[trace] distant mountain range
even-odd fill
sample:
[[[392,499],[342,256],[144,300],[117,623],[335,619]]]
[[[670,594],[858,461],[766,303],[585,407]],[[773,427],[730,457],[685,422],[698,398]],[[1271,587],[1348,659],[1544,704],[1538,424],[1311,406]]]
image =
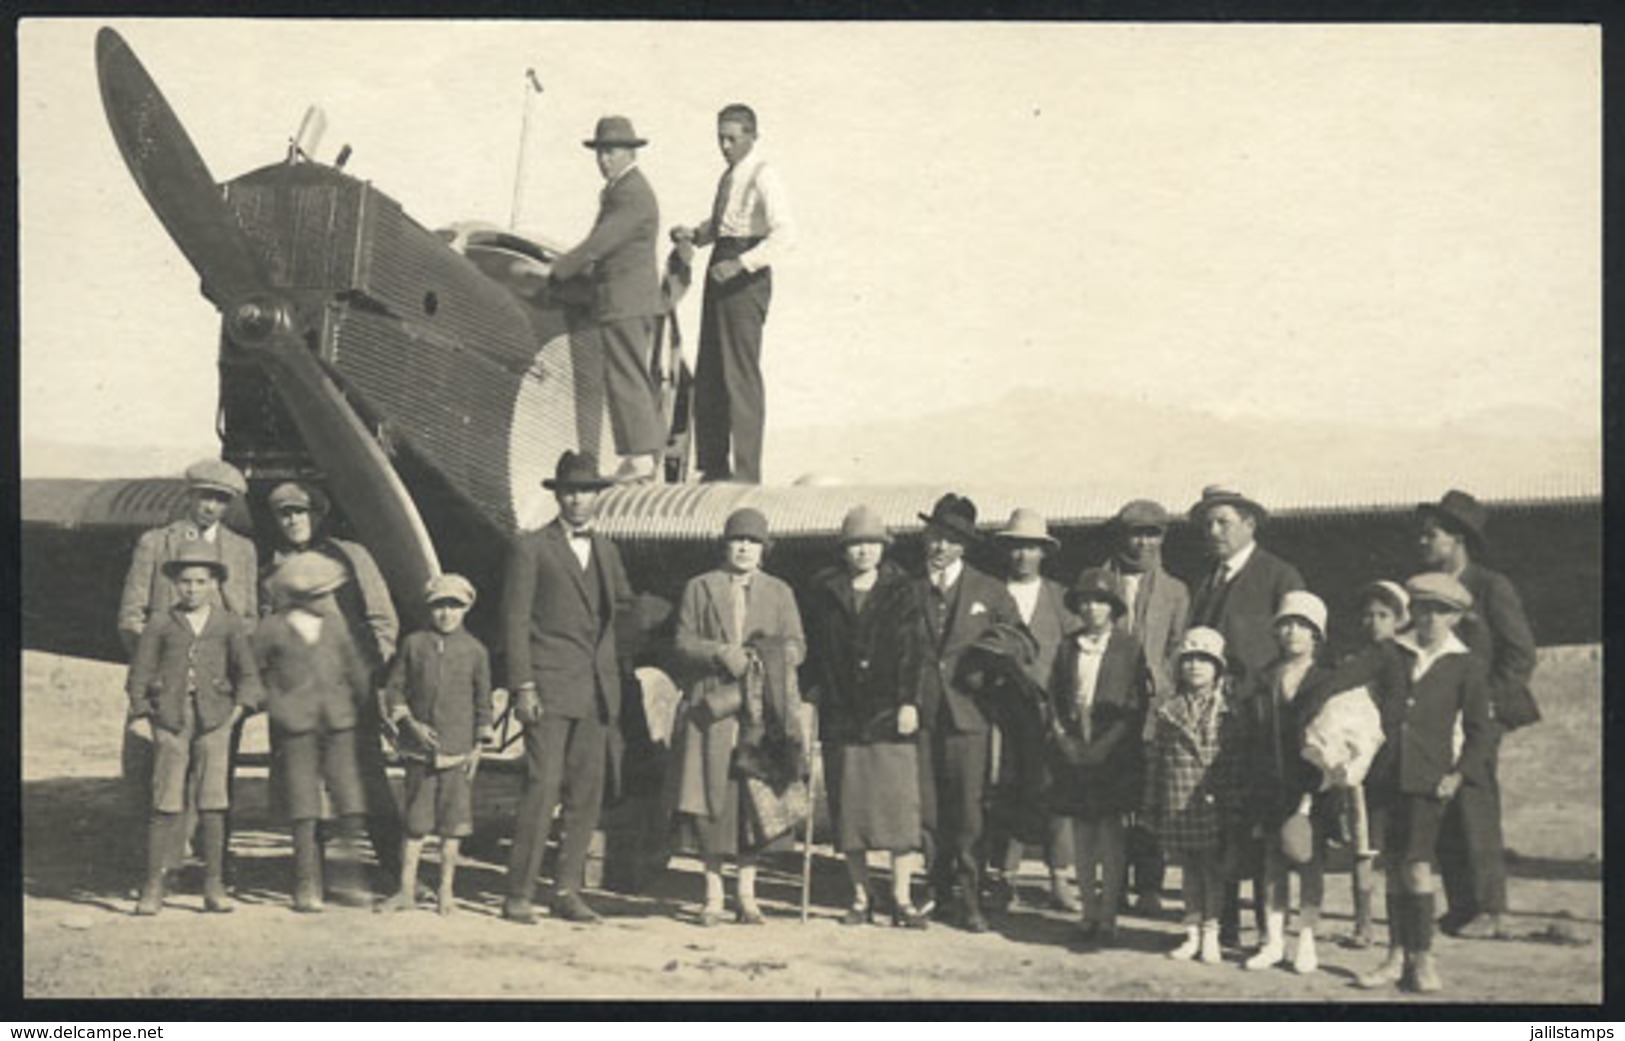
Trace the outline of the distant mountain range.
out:
[[[1178,504],[1194,498],[1204,484],[1225,481],[1278,502],[1374,502],[1436,496],[1451,486],[1491,499],[1553,494],[1601,494],[1601,439],[1582,436],[1586,421],[1538,406],[1472,416],[1463,422],[1428,428],[1216,416],[1203,412],[1072,391],[1021,389],[986,404],[942,413],[860,425],[769,429],[767,459],[774,483],[806,475],[847,484],[1031,484],[1048,482],[1087,486],[1125,498],[1142,494]]]
[[[1087,486],[1109,497],[1152,496],[1173,505],[1194,498],[1204,483],[1231,482],[1267,501],[1315,503],[1381,502],[1433,497],[1457,486],[1489,499],[1561,494],[1601,494],[1601,440],[1573,432],[1584,425],[1574,417],[1538,406],[1484,414],[1435,428],[1402,428],[1352,423],[1216,417],[1209,413],[1085,393],[1023,388],[986,404],[946,412],[858,425],[769,428],[767,460],[770,480],[779,485],[806,475],[841,484]],[[21,462],[22,477],[114,477],[178,475],[190,461],[219,451],[212,443],[141,446],[91,446],[52,441],[24,441]]]

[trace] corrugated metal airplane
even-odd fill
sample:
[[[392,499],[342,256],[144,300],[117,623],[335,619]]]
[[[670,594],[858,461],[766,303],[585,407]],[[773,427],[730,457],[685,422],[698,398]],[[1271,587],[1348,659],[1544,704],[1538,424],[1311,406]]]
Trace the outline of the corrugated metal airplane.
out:
[[[602,393],[585,368],[573,310],[535,291],[555,248],[490,228],[427,231],[377,188],[291,148],[286,159],[218,185],[161,93],[120,35],[104,28],[96,41],[103,106],[129,169],[160,221],[202,279],[201,293],[221,312],[219,431],[223,457],[249,475],[251,511],[234,519],[269,543],[274,528],[260,501],[270,484],[294,477],[320,479],[331,491],[338,525],[371,547],[398,603],[412,610],[428,577],[442,569],[464,572],[485,592],[469,625],[489,637],[507,541],[516,531],[548,520],[553,503],[538,483],[566,447],[595,446],[608,459]],[[179,479],[97,481],[39,480],[22,485],[24,645],[110,661],[123,659],[112,621],[121,579],[137,534],[176,515],[184,494]],[[672,483],[617,488],[603,498],[600,527],[620,541],[639,589],[673,600],[685,579],[710,564],[713,540],[727,514],[744,503],[763,508],[780,536],[771,566],[793,582],[833,557],[832,538],[847,507],[866,500],[901,532],[912,528],[943,487],[781,487]],[[1488,500],[1499,565],[1519,585],[1542,644],[1596,641],[1601,633],[1601,504],[1596,474],[1551,475],[1540,494]],[[1267,540],[1334,604],[1370,577],[1405,575],[1415,568],[1412,515],[1417,499],[1434,499],[1445,489],[1396,487],[1390,503],[1276,501]],[[1090,492],[1082,474],[1078,487],[964,488],[994,523],[1019,503],[1046,513],[1063,546],[1051,564],[1067,578],[1108,553],[1102,523],[1119,505]],[[681,361],[663,350],[675,432],[667,470],[679,476],[684,456]],[[1198,542],[1188,526],[1175,526],[1164,553],[1172,570],[1189,575],[1200,567]],[[898,548],[905,565],[918,560],[907,541]]]

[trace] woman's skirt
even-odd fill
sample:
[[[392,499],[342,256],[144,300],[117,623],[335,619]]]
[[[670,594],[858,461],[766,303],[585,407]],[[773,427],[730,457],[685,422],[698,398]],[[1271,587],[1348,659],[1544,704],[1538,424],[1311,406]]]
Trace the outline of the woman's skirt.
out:
[[[842,851],[877,850],[903,852],[921,849],[922,837],[917,752],[914,743],[845,744],[839,756],[839,800],[836,823],[837,847]]]

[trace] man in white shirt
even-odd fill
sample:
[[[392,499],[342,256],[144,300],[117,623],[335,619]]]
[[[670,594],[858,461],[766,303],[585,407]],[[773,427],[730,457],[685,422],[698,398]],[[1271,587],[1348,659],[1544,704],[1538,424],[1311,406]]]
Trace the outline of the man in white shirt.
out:
[[[703,480],[760,483],[766,398],[760,367],[762,332],[772,294],[772,265],[788,247],[793,231],[785,191],[775,169],[755,150],[757,119],[751,107],[738,103],[726,105],[717,116],[717,141],[728,168],[720,181],[710,217],[693,227],[673,227],[673,242],[713,247],[704,295],[694,394],[696,459]]]

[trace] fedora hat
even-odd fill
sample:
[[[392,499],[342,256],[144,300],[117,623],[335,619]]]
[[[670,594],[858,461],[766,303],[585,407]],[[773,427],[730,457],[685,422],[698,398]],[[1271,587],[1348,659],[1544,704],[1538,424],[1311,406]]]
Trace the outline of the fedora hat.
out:
[[[1068,609],[1076,612],[1084,600],[1103,600],[1111,605],[1114,618],[1121,618],[1127,611],[1127,605],[1124,599],[1119,578],[1110,570],[1094,566],[1083,571],[1065,596],[1065,602]]]
[[[1425,572],[1414,576],[1406,582],[1406,589],[1413,612],[1418,605],[1425,603],[1437,604],[1457,612],[1466,612],[1472,608],[1473,598],[1469,590],[1455,577],[1439,572]]]
[[[613,479],[599,474],[597,457],[591,453],[567,450],[558,458],[554,477],[543,479],[540,484],[547,490],[600,490],[614,485]]]
[[[272,577],[272,583],[286,598],[294,600],[308,600],[336,590],[349,580],[344,566],[323,553],[306,551],[294,554],[284,560]]]
[[[1321,598],[1305,590],[1293,590],[1283,594],[1272,622],[1277,624],[1288,618],[1300,619],[1309,623],[1321,638],[1325,638],[1327,619],[1327,608]]]
[[[601,147],[622,147],[637,148],[648,144],[647,140],[637,136],[628,117],[618,115],[607,115],[597,121],[593,139],[583,141],[583,145],[591,150]]]
[[[765,545],[769,542],[768,521],[763,512],[751,507],[741,507],[730,514],[726,521],[722,537],[724,542],[739,539],[749,539]]]
[[[1124,531],[1132,531],[1149,528],[1162,532],[1166,531],[1170,521],[1169,512],[1159,503],[1153,500],[1139,499],[1124,504],[1113,519],[1116,525]]]
[[[1485,529],[1488,513],[1475,497],[1463,491],[1453,489],[1446,492],[1438,503],[1423,503],[1418,506],[1418,517],[1422,519],[1433,518],[1448,530],[1468,539],[1470,551],[1481,552],[1486,548]]]
[[[180,546],[173,557],[162,564],[161,569],[165,576],[173,579],[185,568],[195,566],[207,567],[213,571],[217,580],[223,581],[228,577],[229,569],[219,555],[217,547],[201,538],[185,540]]]
[[[875,542],[890,545],[893,540],[880,515],[869,506],[860,504],[851,508],[843,519],[839,537],[839,544],[843,547],[854,543]]]
[[[995,539],[1015,543],[1040,543],[1052,548],[1059,546],[1060,542],[1049,534],[1045,518],[1035,510],[1022,507],[1014,510],[1006,526],[994,534]]]
[[[918,514],[919,519],[928,525],[936,527],[969,542],[979,541],[980,535],[976,528],[977,508],[970,499],[950,492],[942,496],[934,505],[931,514]]]
[[[451,600],[465,607],[471,606],[476,598],[475,590],[471,582],[461,575],[453,573],[446,573],[433,577],[427,584],[425,590],[425,602],[431,605],[441,600]]]
[[[1212,484],[1203,489],[1201,497],[1189,510],[1189,517],[1194,521],[1200,521],[1209,509],[1219,506],[1228,505],[1250,513],[1257,524],[1263,524],[1268,518],[1268,512],[1261,504],[1229,486],[1221,484]]]
[[[245,494],[247,490],[246,479],[237,468],[221,460],[209,458],[201,460],[187,467],[184,476],[190,489],[215,491],[234,497]]]

